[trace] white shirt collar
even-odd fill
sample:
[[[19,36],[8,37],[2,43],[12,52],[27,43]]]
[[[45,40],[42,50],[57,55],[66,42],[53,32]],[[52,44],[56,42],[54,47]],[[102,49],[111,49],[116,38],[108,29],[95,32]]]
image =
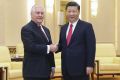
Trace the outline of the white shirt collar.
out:
[[[70,24],[72,24],[73,25],[72,30],[72,34],[74,31],[76,26],[79,19],[78,20],[77,19],[74,23],[70,23],[70,21],[66,32],[66,37],[67,37],[70,26]]]
[[[79,19],[74,22],[72,23],[69,22],[69,25],[72,24],[74,28],[74,25],[75,27],[77,23]]]

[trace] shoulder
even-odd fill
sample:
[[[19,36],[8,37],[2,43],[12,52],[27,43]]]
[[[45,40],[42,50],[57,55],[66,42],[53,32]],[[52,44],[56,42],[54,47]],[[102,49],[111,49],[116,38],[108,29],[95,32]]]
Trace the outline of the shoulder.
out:
[[[93,25],[91,23],[83,20],[79,20],[78,23],[85,25]]]
[[[21,31],[27,31],[25,30],[30,31],[32,30],[32,26],[30,21],[29,23],[25,24],[22,28]]]
[[[69,26],[67,25],[70,23],[67,23],[63,25],[62,24],[61,29],[64,29]]]
[[[78,25],[81,25],[79,26],[85,29],[92,28],[93,28],[92,24],[89,22],[81,20],[79,20],[78,23]]]

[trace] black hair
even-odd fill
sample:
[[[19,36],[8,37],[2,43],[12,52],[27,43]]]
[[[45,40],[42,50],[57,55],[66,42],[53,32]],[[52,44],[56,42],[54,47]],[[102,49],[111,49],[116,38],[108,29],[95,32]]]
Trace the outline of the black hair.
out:
[[[80,11],[80,5],[77,3],[73,1],[70,2],[69,1],[66,5],[66,9],[65,7],[66,11],[68,7],[71,6],[76,6],[79,11]]]

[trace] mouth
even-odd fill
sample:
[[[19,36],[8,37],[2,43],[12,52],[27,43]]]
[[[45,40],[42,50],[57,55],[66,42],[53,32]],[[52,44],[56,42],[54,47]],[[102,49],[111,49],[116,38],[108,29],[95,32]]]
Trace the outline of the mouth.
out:
[[[70,17],[70,19],[74,19],[74,17]]]
[[[68,18],[71,20],[72,20],[75,18],[73,17]]]
[[[40,18],[36,18],[39,19],[44,19],[42,17],[38,17]]]

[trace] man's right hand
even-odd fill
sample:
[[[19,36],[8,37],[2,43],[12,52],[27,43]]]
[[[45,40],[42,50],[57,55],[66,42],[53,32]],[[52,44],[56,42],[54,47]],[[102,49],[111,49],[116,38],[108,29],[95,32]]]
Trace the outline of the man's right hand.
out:
[[[50,47],[50,51],[52,52],[56,52],[58,49],[58,45],[56,44],[51,44]]]

